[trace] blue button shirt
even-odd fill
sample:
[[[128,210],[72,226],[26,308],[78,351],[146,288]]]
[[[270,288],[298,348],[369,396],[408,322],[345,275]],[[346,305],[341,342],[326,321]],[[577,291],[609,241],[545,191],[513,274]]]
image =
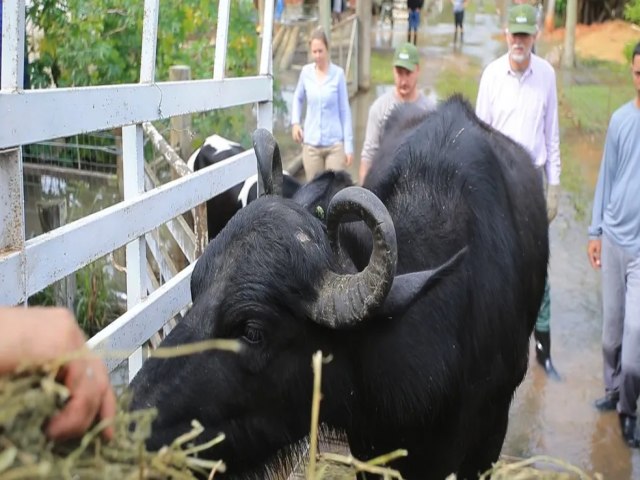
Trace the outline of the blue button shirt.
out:
[[[297,86],[294,93],[291,118],[293,124],[300,124],[303,103],[306,98],[307,106],[304,124],[304,143],[310,145],[318,147],[328,147],[340,142],[344,144],[345,154],[349,155],[353,154],[353,145],[352,122],[345,76],[342,68],[330,63],[328,74],[321,82],[316,78],[315,63],[304,65]]]

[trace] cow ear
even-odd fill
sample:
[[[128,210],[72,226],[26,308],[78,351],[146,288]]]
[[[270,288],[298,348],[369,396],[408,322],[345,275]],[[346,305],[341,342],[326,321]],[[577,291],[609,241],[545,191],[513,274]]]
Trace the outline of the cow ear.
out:
[[[434,285],[439,280],[451,272],[462,261],[469,248],[465,246],[442,265],[434,269],[399,275],[394,278],[390,291],[382,305],[380,314],[389,317],[397,317],[401,316],[412,306],[416,299],[421,298],[422,294]]]
[[[264,194],[282,196],[283,182],[283,177],[282,162],[278,145],[271,132],[263,128],[259,128],[252,134],[252,139],[258,165],[258,195],[260,196]]]

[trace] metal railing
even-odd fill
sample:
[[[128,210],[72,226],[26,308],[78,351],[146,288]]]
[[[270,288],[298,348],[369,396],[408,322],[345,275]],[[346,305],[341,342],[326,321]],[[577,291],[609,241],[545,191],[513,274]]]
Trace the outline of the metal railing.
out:
[[[146,269],[146,234],[190,209],[256,173],[255,154],[250,150],[220,163],[146,192],[143,151],[143,123],[189,113],[200,112],[246,104],[257,104],[257,126],[272,130],[272,77],[271,54],[274,2],[266,0],[258,75],[240,78],[225,78],[229,17],[231,0],[219,0],[213,79],[170,82],[155,82],[155,71],[159,0],[145,0],[139,83],[39,90],[22,90],[25,28],[25,0],[3,0],[2,67],[0,82],[0,305],[23,304],[30,295],[126,244],[128,311],[90,340],[90,347],[132,355],[129,359],[129,378],[133,377],[143,361],[138,348],[190,303],[189,282],[194,263],[154,291]],[[119,127],[123,130],[124,184],[124,201],[29,240],[25,240],[23,184],[23,145],[95,131],[102,131]],[[112,372],[121,361],[108,355],[106,361]]]

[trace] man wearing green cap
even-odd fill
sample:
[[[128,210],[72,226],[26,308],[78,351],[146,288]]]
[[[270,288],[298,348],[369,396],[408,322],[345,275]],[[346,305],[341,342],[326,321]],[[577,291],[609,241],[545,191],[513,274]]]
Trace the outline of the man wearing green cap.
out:
[[[490,63],[482,73],[476,105],[476,113],[479,118],[520,144],[530,153],[535,167],[539,171],[542,180],[546,179],[547,190],[546,195],[548,219],[549,223],[556,217],[558,205],[561,165],[560,156],[556,79],[553,67],[545,60],[531,52],[538,32],[535,8],[528,4],[517,4],[509,10],[506,34],[508,53]],[[536,342],[536,357],[538,362],[552,378],[560,378],[550,357],[550,307],[549,288],[547,283],[534,334]]]
[[[417,88],[417,84],[420,70],[419,63],[419,53],[416,47],[411,43],[407,42],[399,45],[395,51],[393,64],[394,80],[394,87],[381,96],[370,106],[364,143],[360,161],[359,176],[360,185],[362,184],[380,145],[380,137],[384,123],[392,109],[400,103],[411,102],[426,110],[435,109],[435,102],[426,96]]]

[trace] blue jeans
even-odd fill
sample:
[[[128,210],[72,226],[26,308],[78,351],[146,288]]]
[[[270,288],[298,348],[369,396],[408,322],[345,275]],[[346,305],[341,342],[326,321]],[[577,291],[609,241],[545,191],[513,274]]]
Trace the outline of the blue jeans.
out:
[[[412,30],[417,31],[418,28],[420,23],[420,11],[418,10],[411,10],[409,13],[408,21],[409,25],[409,30],[411,31]]]

